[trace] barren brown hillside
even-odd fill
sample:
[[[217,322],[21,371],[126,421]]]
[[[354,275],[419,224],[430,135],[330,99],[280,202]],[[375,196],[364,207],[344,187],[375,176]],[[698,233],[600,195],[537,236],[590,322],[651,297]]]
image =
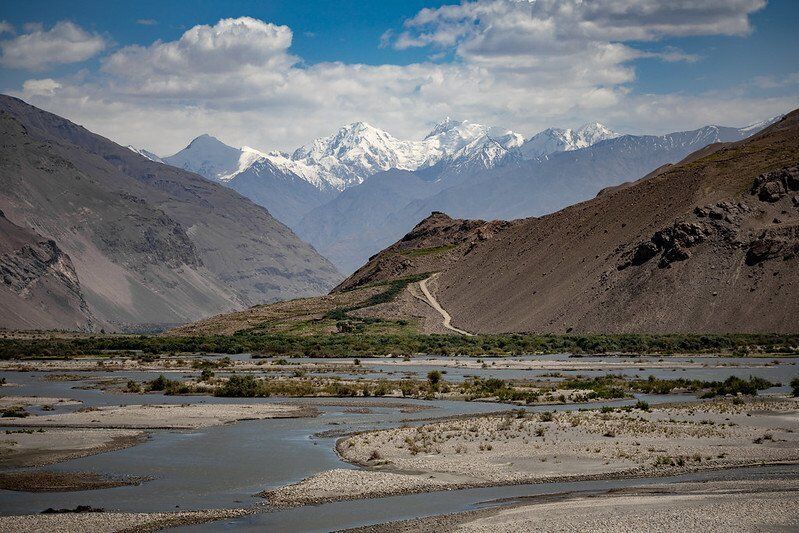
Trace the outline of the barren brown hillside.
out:
[[[441,274],[437,298],[452,316],[455,326],[474,332],[735,332],[742,331],[799,332],[799,110],[759,134],[744,141],[714,147],[634,184],[604,192],[596,198],[547,216],[522,220],[480,245]]]
[[[377,282],[381,282],[406,276],[441,271],[471,252],[477,245],[511,226],[513,222],[454,219],[441,212],[433,212],[430,216],[424,219],[399,241],[370,258],[368,262],[336,287],[333,292],[343,291]]]

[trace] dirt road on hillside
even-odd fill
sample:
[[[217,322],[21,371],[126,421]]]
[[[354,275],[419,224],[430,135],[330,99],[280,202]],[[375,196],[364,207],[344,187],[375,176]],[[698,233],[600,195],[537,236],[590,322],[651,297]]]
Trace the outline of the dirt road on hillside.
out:
[[[419,283],[421,289],[427,301],[443,318],[443,326],[448,329],[467,336],[474,336],[470,333],[455,327],[450,324],[452,319],[448,312],[442,307],[428,289],[427,283],[439,275],[437,272]]]

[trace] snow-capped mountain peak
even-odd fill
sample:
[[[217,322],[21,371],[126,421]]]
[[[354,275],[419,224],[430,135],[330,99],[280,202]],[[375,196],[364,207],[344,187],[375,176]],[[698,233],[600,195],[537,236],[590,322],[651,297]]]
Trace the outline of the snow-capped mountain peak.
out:
[[[244,145],[239,152],[239,157],[236,169],[234,171],[227,174],[216,176],[221,181],[228,181],[251,166],[257,161],[266,158],[267,154],[253,148]]]
[[[468,163],[470,169],[490,168],[500,163],[510,150],[517,150],[524,142],[524,136],[506,129],[492,128],[466,120],[460,121],[448,117],[436,125],[423,140],[402,140],[364,121],[351,122],[330,135],[316,139],[290,153],[278,151],[264,152],[249,147],[233,148],[207,134],[196,137],[185,149],[164,160],[169,164],[196,172],[210,179],[229,182],[249,169],[269,167],[287,177],[297,177],[305,180],[321,190],[341,190],[360,183],[377,172],[395,169],[412,171],[442,163],[446,166],[461,168]]]
[[[522,145],[518,151],[519,155],[526,159],[533,159],[546,156],[556,152],[569,151],[588,147],[605,140],[622,136],[616,132],[597,122],[592,122],[575,129],[549,128],[533,136]]]
[[[343,180],[343,186],[360,183],[371,174],[393,168],[412,170],[417,168],[424,162],[426,154],[419,150],[416,142],[399,140],[388,133],[365,122],[354,122],[343,127],[330,136],[317,139],[311,143],[295,150],[291,159],[309,166],[317,166],[323,171]]]
[[[621,134],[615,132],[598,122],[594,122],[583,125],[574,132],[575,144],[580,148],[590,146],[601,141],[621,136]]]
[[[424,139],[426,139],[440,135],[456,127],[462,123],[460,121],[454,120],[450,117],[446,116],[443,120],[435,124],[432,130],[426,135]]]
[[[163,158],[165,163],[197,173],[207,178],[217,180],[238,170],[241,150],[227,145],[218,139],[208,134],[203,134],[192,140],[186,148],[171,156]]]

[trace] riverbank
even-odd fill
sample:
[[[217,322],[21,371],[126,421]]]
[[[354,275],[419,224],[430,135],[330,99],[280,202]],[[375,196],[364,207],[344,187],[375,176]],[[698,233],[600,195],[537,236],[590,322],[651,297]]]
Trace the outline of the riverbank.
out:
[[[668,530],[730,532],[776,530],[796,530],[799,525],[799,480],[791,478],[750,481],[739,480],[653,485],[599,493],[562,494],[527,498],[513,504],[442,516],[436,516],[351,529],[347,533],[401,533],[417,531],[502,532],[529,531],[533,532],[556,531],[570,532],[595,531],[626,533],[630,531],[657,532]]]
[[[196,403],[194,404],[168,404],[109,406],[85,408],[74,412],[52,415],[42,415],[16,419],[0,419],[0,426],[35,428],[51,427],[68,428],[143,429],[194,429],[220,425],[242,420],[255,420],[277,418],[294,418],[314,415],[314,410],[306,407],[283,404],[239,404],[235,403],[221,404],[216,403],[210,404]]]
[[[45,514],[6,516],[0,516],[0,529],[22,533],[47,531],[49,533],[72,533],[76,531],[90,531],[94,533],[112,533],[116,532],[141,533],[156,531],[171,527],[203,523],[212,521],[239,517],[251,513],[253,509],[213,509],[206,510],[165,513],[76,512],[62,512]]]
[[[23,492],[63,492],[93,490],[125,486],[138,485],[148,480],[148,478],[133,476],[120,477],[103,475],[92,472],[25,471],[0,473],[0,490],[9,490]]]
[[[0,468],[42,466],[69,460],[131,447],[146,441],[149,435],[143,431],[112,429],[10,429],[0,433]]]

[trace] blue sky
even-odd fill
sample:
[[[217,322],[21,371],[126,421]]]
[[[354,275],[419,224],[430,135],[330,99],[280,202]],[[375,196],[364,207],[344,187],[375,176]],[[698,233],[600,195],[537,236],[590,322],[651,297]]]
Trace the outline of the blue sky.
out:
[[[209,130],[232,144],[250,144],[262,149],[290,148],[352,120],[366,120],[399,136],[420,136],[445,114],[490,123],[529,135],[547,126],[574,126],[597,119],[621,131],[662,133],[712,122],[739,125],[799,106],[799,2],[780,0],[707,0],[705,8],[691,11],[663,2],[651,13],[655,0],[596,0],[575,19],[550,0],[541,0],[533,7],[521,2],[482,0],[467,3],[406,1],[357,2],[153,1],[126,2],[106,1],[57,2],[4,0],[0,12],[6,31],[0,37],[0,89],[77,121],[118,140],[165,152],[178,148],[195,135]],[[53,53],[46,45],[67,34],[83,46],[50,61],[35,55]],[[197,26],[230,38],[214,40],[210,49],[183,36]],[[250,17],[231,29],[219,20]],[[18,40],[32,33],[40,48]],[[555,21],[553,31],[544,21]]]

